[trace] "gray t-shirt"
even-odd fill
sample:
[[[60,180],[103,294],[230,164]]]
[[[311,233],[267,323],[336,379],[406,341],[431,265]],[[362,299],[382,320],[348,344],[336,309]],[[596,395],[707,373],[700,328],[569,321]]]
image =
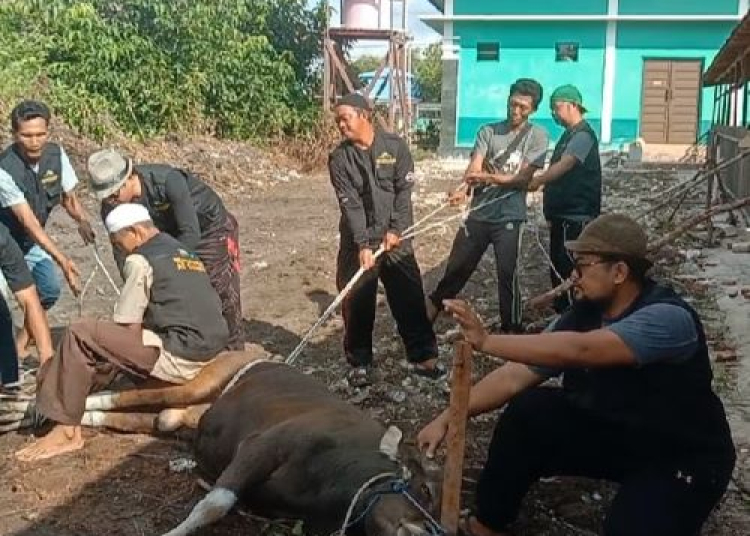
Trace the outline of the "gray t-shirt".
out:
[[[680,363],[694,354],[698,346],[698,336],[697,329],[692,317],[684,308],[673,304],[657,303],[642,308],[623,318],[610,323],[605,323],[604,327],[618,335],[634,354],[638,367],[659,363]],[[564,370],[545,367],[529,366],[533,371],[545,377],[552,377],[564,372]],[[554,331],[553,322],[545,331]]]
[[[478,133],[473,152],[482,155],[486,163],[493,167],[494,171],[510,175],[516,174],[524,163],[543,169],[548,146],[548,134],[543,128],[533,124],[515,150],[509,155],[501,169],[497,169],[492,163],[503,154],[519,133],[511,131],[507,120],[483,126]],[[526,217],[526,191],[515,190],[498,186],[484,186],[475,190],[471,208],[487,203],[492,200],[510,193],[500,201],[494,202],[472,212],[469,217],[475,220],[493,223],[504,223],[514,221],[524,221]]]

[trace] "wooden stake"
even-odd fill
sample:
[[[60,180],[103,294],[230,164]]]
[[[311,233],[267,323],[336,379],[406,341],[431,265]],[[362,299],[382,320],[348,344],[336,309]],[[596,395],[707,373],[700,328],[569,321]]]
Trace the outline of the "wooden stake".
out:
[[[456,343],[452,374],[449,414],[449,425],[447,435],[447,454],[445,466],[442,496],[441,523],[447,532],[448,536],[455,536],[458,532],[460,509],[462,475],[465,449],[465,434],[468,415],[469,396],[471,384],[471,365],[473,350],[468,342],[461,340]]]

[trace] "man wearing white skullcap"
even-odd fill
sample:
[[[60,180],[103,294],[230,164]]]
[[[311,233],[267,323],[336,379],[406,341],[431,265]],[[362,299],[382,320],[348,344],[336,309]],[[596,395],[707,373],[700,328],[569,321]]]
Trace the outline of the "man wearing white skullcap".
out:
[[[84,414],[86,397],[97,387],[107,386],[118,373],[126,373],[138,381],[150,377],[173,384],[181,384],[194,378],[226,345],[229,335],[218,295],[211,285],[203,263],[196,255],[185,250],[180,242],[155,227],[146,208],[139,204],[121,204],[111,211],[105,221],[112,243],[127,253],[123,271],[125,283],[114,310],[113,321],[82,320],[70,326],[53,358],[44,363],[39,373],[36,409],[42,415],[58,424],[49,434],[16,454],[20,460],[29,461],[47,458],[82,448],[81,424]]]

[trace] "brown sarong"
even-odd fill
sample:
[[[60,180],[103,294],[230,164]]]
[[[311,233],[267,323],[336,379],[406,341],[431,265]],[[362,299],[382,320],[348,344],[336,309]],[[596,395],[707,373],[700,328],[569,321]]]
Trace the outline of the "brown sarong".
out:
[[[86,397],[91,393],[105,389],[122,372],[135,379],[147,379],[161,353],[158,347],[144,346],[141,332],[112,322],[92,320],[81,320],[71,325],[63,337],[54,357],[44,364],[39,371],[36,407],[40,414],[60,424],[69,425],[80,424],[85,408]]]

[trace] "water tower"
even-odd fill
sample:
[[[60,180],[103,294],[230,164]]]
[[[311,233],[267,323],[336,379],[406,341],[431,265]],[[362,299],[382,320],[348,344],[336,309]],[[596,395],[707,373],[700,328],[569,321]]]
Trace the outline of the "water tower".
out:
[[[338,8],[341,18],[341,26],[333,27],[328,23],[324,40],[324,108],[329,111],[342,94],[358,91],[376,104],[376,119],[384,129],[398,133],[408,138],[412,119],[410,35],[407,30],[407,0],[340,0]],[[386,51],[377,69],[365,87],[355,75],[343,52],[344,47],[359,41],[384,42]],[[385,85],[386,91],[380,93],[376,100],[372,90],[379,86],[381,90]]]

